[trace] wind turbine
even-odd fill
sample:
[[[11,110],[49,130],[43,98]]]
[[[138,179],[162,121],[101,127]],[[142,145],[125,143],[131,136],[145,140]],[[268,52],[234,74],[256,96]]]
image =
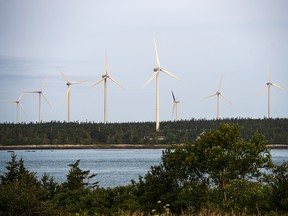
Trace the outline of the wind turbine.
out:
[[[41,86],[40,90],[36,91],[29,91],[25,93],[34,93],[38,94],[39,98],[39,111],[38,122],[41,123],[42,123],[42,118],[41,105],[41,101],[42,97],[44,98],[50,107],[51,107],[51,105],[48,100],[45,96],[43,92],[43,91],[46,86],[47,81],[48,77],[46,77],[45,81],[43,83],[42,88]]]
[[[224,98],[230,105],[232,103],[221,93],[222,83],[222,76],[219,83],[218,91],[216,93],[211,95],[205,98],[210,98],[216,96],[217,96],[217,119],[220,119],[220,96]]]
[[[93,87],[97,85],[102,82],[104,82],[104,124],[108,123],[107,122],[107,80],[109,79],[121,88],[124,89],[120,83],[119,83],[109,75],[108,63],[108,59],[107,54],[106,52],[105,61],[105,73],[106,74],[102,75],[102,79],[97,82],[93,85],[91,86]]]
[[[87,82],[86,80],[78,81],[72,81],[74,82],[69,81],[69,80],[65,74],[61,71],[60,71],[63,77],[66,82],[66,84],[68,88],[67,94],[68,104],[68,124],[70,121],[70,97],[71,85],[78,84],[85,82]]]
[[[144,87],[155,78],[156,78],[156,131],[160,130],[159,129],[160,121],[160,108],[159,89],[159,76],[160,72],[163,72],[175,78],[179,79],[179,78],[166,70],[162,68],[161,69],[158,53],[156,42],[154,39],[155,53],[156,51],[156,58],[157,68],[155,68],[153,69],[154,73],[150,78],[144,85]]]
[[[266,84],[267,86],[259,93],[262,93],[267,90],[268,90],[268,118],[272,117],[271,116],[270,111],[270,87],[273,86],[277,88],[286,91],[283,88],[276,84],[271,82],[270,68],[268,65],[268,82]]]
[[[176,114],[175,113],[176,117],[175,120],[178,121],[178,103],[180,103],[180,101],[176,99],[174,94],[172,90],[171,93],[172,91],[173,103],[173,108],[172,115],[174,115],[174,110]]]
[[[19,105],[20,107],[24,113],[25,113],[24,109],[20,101],[21,101],[21,100],[23,96],[23,92],[17,100],[1,100],[1,102],[9,102],[16,103],[16,121],[17,125],[19,123],[18,118],[19,120]]]

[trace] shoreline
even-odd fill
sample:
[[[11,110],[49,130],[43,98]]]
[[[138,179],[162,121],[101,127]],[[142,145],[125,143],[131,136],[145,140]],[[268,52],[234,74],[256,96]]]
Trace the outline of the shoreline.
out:
[[[59,144],[51,145],[47,144],[49,145],[0,145],[0,150],[27,150],[56,149],[164,149],[171,145],[163,144],[152,144],[148,145],[140,144],[89,144],[91,145],[85,144]]]
[[[44,145],[1,145],[0,143],[0,150],[26,150],[57,149],[164,149],[172,145],[173,144],[151,144],[147,145],[143,144],[89,144],[91,145],[85,144],[62,144],[48,145],[50,144]],[[269,144],[266,146],[270,149],[286,149],[288,148],[288,144]]]

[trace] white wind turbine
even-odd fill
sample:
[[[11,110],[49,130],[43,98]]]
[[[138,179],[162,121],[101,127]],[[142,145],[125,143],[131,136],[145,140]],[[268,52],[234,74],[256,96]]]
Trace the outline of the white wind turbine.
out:
[[[219,83],[218,91],[216,93],[211,95],[205,98],[210,98],[216,96],[217,96],[217,119],[220,119],[220,96],[224,98],[230,105],[232,103],[221,93],[222,83],[222,76]]]
[[[85,82],[87,82],[86,80],[78,81],[72,81],[74,82],[69,81],[69,80],[65,74],[61,71],[60,71],[63,77],[66,82],[66,84],[68,88],[67,94],[68,106],[68,124],[70,121],[70,99],[71,85],[78,84]]]
[[[102,79],[97,82],[93,85],[91,86],[93,87],[97,85],[102,82],[104,82],[104,124],[108,123],[107,122],[107,80],[109,79],[121,88],[124,89],[120,83],[119,83],[109,75],[108,62],[108,58],[106,53],[105,60],[105,73],[106,74],[102,75]]]
[[[176,116],[175,120],[178,121],[178,103],[179,103],[181,102],[177,99],[176,99],[174,94],[172,90],[171,93],[172,91],[173,103],[173,108],[172,115],[174,115],[174,110],[175,112],[175,118]]]
[[[41,105],[41,101],[42,97],[44,98],[50,107],[51,107],[51,105],[48,100],[45,96],[43,92],[43,91],[46,86],[47,81],[48,77],[46,77],[45,81],[43,83],[42,88],[41,86],[40,90],[36,91],[29,91],[25,93],[33,93],[38,94],[39,98],[39,107],[38,122],[41,123],[42,123],[42,116]]]
[[[2,102],[7,102],[16,103],[16,122],[18,125],[19,121],[19,105],[20,107],[24,113],[25,113],[24,109],[20,101],[21,101],[21,100],[23,96],[23,92],[17,100],[0,100]]]
[[[161,69],[158,53],[156,42],[154,39],[154,43],[156,55],[157,68],[155,68],[153,69],[154,73],[150,78],[144,85],[145,86],[150,82],[156,77],[156,131],[160,130],[159,129],[160,121],[160,108],[159,89],[159,76],[160,72],[163,72],[175,78],[179,79],[179,78],[166,70],[162,68]]]
[[[286,91],[283,88],[276,84],[271,82],[270,68],[268,65],[268,82],[265,84],[267,85],[263,90],[263,91],[259,93],[262,93],[267,90],[268,90],[268,118],[272,117],[271,116],[270,111],[270,87],[273,86],[277,88]]]

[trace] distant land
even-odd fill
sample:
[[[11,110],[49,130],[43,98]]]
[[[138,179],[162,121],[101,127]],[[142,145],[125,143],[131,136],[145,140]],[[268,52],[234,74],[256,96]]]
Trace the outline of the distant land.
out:
[[[240,128],[240,135],[244,140],[249,140],[256,131],[264,135],[270,148],[281,148],[288,147],[288,118],[242,119],[238,117],[233,119],[211,120],[201,119],[197,119],[161,122],[159,131],[155,132],[155,122],[108,123],[108,124],[88,122],[73,122],[69,123],[56,121],[41,123],[24,123],[20,124],[8,123],[0,123],[0,149],[45,149],[90,148],[165,148],[172,144],[192,143],[202,134],[208,131],[217,129],[220,123],[238,124]]]

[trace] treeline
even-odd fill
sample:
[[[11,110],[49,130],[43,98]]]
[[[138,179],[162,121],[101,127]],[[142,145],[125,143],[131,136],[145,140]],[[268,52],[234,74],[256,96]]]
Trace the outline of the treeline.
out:
[[[57,184],[52,177],[44,174],[41,179],[36,179],[36,173],[26,170],[23,159],[17,160],[15,153],[11,155],[11,160],[7,162],[6,171],[0,175],[0,215],[67,216],[93,216],[100,215],[111,216],[176,215],[180,216],[189,215],[201,216],[206,215],[258,215],[283,216],[288,215],[288,161],[281,164],[274,164],[271,157],[270,151],[267,147],[267,140],[263,135],[257,132],[247,140],[240,139],[240,131],[238,125],[221,124],[217,130],[207,132],[191,144],[179,145],[172,145],[164,151],[159,165],[151,167],[145,176],[139,178],[137,182],[133,180],[128,185],[114,188],[100,188],[97,181],[97,174],[91,174],[89,170],[82,170],[80,160],[70,164],[70,170],[66,177],[65,183]]]
[[[216,129],[222,123],[239,124],[241,131],[241,137],[246,139],[252,135],[255,130],[265,135],[268,140],[269,144],[288,144],[288,119],[284,118],[270,119],[246,119],[237,118],[233,119],[212,120],[198,119],[161,122],[160,126],[161,130],[157,132],[155,130],[155,122],[149,122],[111,123],[107,124],[88,122],[75,122],[69,123],[53,121],[41,124],[35,123],[24,123],[20,124],[6,123],[0,124],[0,144],[5,145],[15,145],[20,144],[24,145],[39,144],[148,144],[161,144],[190,143],[205,132]]]

